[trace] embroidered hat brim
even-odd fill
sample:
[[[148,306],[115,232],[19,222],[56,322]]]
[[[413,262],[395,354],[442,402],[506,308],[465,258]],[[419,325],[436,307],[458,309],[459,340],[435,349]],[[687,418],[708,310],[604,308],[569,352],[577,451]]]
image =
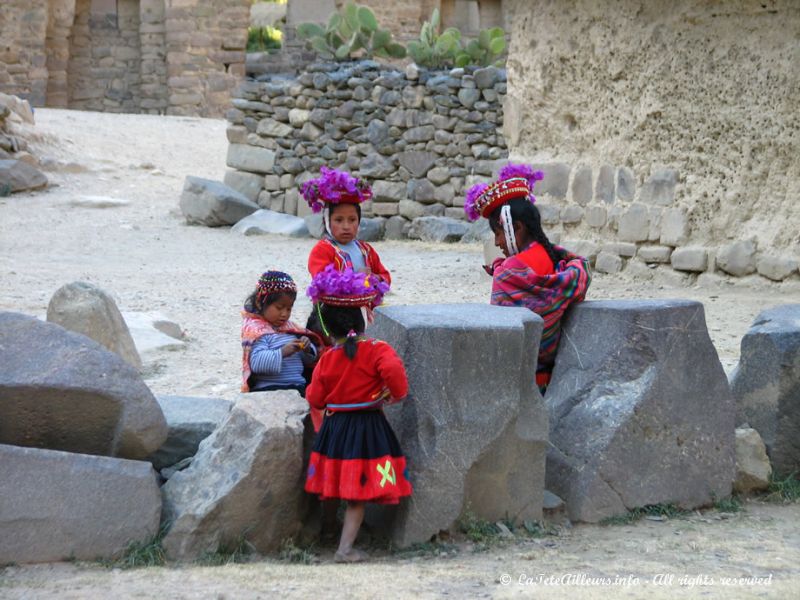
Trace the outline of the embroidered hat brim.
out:
[[[527,180],[523,178],[512,178],[506,180],[500,181],[490,184],[482,194],[477,199],[475,203],[475,207],[480,215],[485,218],[489,217],[493,211],[507,202],[515,198],[522,197],[527,198],[530,193],[530,188]]]

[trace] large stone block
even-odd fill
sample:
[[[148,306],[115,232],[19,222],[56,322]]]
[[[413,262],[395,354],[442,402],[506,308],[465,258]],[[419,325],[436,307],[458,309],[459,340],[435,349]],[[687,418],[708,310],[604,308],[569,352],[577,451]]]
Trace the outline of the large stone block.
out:
[[[688,241],[690,232],[688,218],[685,210],[676,208],[675,209],[666,209],[661,218],[660,244],[668,246],[679,246],[684,244]]]
[[[160,448],[148,458],[156,469],[161,469],[175,464],[184,459],[195,455],[201,441],[213,433],[230,413],[233,402],[216,398],[172,396],[158,396],[157,400],[163,412],[168,428],[167,438]]]
[[[8,160],[0,160],[0,190],[5,188],[11,193],[41,188],[46,186],[48,183],[47,177],[36,168],[20,160],[6,159]]]
[[[716,263],[720,269],[729,274],[736,276],[742,276],[754,273],[756,270],[756,250],[755,243],[751,240],[743,240],[727,244],[719,248],[716,258]]]
[[[584,165],[577,169],[573,177],[571,191],[571,195],[572,201],[584,206],[589,203],[592,197],[592,170],[590,166]]]
[[[770,255],[762,255],[758,257],[756,264],[758,273],[763,276],[776,281],[782,281],[798,270],[798,260],[789,257],[785,257]]]
[[[275,157],[275,152],[270,149],[243,144],[230,144],[228,150],[226,160],[227,166],[244,171],[265,174],[271,173],[274,165]]]
[[[224,184],[237,191],[250,200],[255,203],[261,190],[265,187],[265,179],[262,175],[240,171],[231,170],[226,172],[224,179]]]
[[[412,239],[419,239],[424,241],[437,242],[457,242],[465,235],[469,227],[467,223],[452,218],[441,216],[424,216],[414,219],[408,232],[408,237]]]
[[[760,434],[766,445],[774,471],[781,476],[800,470],[800,363],[800,304],[789,304],[768,309],[759,314],[742,340],[740,361],[731,377],[731,389],[737,405],[737,424],[747,423]]]
[[[305,220],[300,217],[272,210],[260,209],[242,219],[231,228],[231,232],[247,236],[254,235],[267,235],[272,234],[293,237],[309,237],[310,233]]]
[[[117,355],[85,336],[71,332],[59,326],[16,313],[6,312],[0,314],[0,443],[44,448],[74,452],[142,459],[159,448],[166,438],[167,428],[163,415],[155,399],[136,370]]]
[[[409,476],[414,488],[413,495],[390,514],[383,514],[395,542],[402,546],[427,541],[441,530],[450,529],[467,510],[492,522],[501,518],[522,519],[541,519],[547,424],[542,399],[533,381],[543,321],[528,309],[473,304],[384,307],[378,310],[369,334],[391,343],[405,363],[409,379],[409,399],[387,410],[387,416],[399,438],[408,462]]]
[[[670,257],[670,262],[673,269],[682,271],[697,272],[702,272],[706,270],[708,265],[708,252],[706,248],[702,247],[681,247],[674,250]]]
[[[233,225],[259,209],[258,205],[237,191],[220,182],[187,175],[180,201],[180,208],[188,224],[204,225],[211,227]]]
[[[734,404],[721,363],[708,335],[701,303],[681,300],[587,301],[572,308],[566,319],[552,380],[545,397],[550,419],[550,448],[547,461],[547,488],[565,500],[572,520],[595,522],[648,504],[673,503],[683,508],[703,507],[729,495],[734,477]]]
[[[376,201],[383,202],[398,202],[403,199],[407,198],[407,183],[399,182],[377,180],[372,185],[373,196]]]
[[[87,282],[73,282],[58,289],[49,302],[47,312],[47,321],[61,326],[68,330],[85,335],[121,357],[137,369],[141,369],[142,363],[127,325],[112,297],[101,289]]]
[[[674,200],[675,188],[678,178],[678,172],[673,169],[663,169],[654,172],[646,182],[642,188],[640,196],[640,200],[645,203],[666,206],[671,206]]]
[[[250,393],[242,396],[217,430],[202,442],[190,468],[175,473],[162,488],[164,507],[163,522],[172,524],[164,540],[164,547],[171,558],[185,560],[195,559],[224,545],[233,546],[243,537],[261,553],[275,552],[285,540],[299,533],[307,499],[304,490],[303,453],[304,417],[308,412],[308,404],[296,391]]]
[[[112,559],[121,555],[131,542],[145,542],[157,533],[161,509],[161,499],[155,474],[150,463],[58,451],[0,445],[0,564],[82,560]]]
[[[621,241],[636,242],[647,241],[649,236],[650,220],[648,207],[641,204],[634,203],[620,216],[618,224],[618,236]]]

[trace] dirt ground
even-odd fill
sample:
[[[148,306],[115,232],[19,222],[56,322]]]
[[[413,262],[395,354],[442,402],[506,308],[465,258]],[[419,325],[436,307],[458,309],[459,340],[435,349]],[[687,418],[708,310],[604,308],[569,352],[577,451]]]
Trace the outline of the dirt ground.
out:
[[[47,174],[54,185],[42,192],[0,198],[0,308],[43,317],[51,295],[62,285],[79,279],[94,283],[113,295],[122,311],[160,311],[181,325],[188,335],[186,349],[144,354],[144,378],[154,393],[230,397],[239,389],[239,308],[263,270],[276,267],[291,273],[303,289],[309,282],[304,262],[314,241],[261,236],[244,237],[227,230],[185,226],[177,206],[185,175],[223,179],[227,146],[224,121],[194,118],[107,114],[37,109],[32,152],[51,166]],[[378,595],[480,597],[533,596],[545,598],[578,597],[791,597],[800,585],[800,507],[749,502],[744,511],[726,519],[713,512],[682,519],[612,527],[576,526],[559,536],[518,542],[477,553],[464,548],[455,555],[412,558],[389,556],[367,565],[340,567],[329,564],[306,566],[271,561],[221,567],[182,567],[121,571],[90,565],[67,564],[15,567],[0,571],[0,598],[100,598],[113,594],[125,597],[231,598],[307,595],[318,592],[373,597]],[[727,371],[737,362],[740,340],[759,311],[774,305],[800,301],[800,280],[771,285],[755,278],[733,281],[714,275],[695,280],[662,268],[618,275],[595,275],[589,298],[688,298],[703,302],[710,334]],[[482,249],[478,244],[429,244],[417,242],[382,242],[375,244],[395,280],[389,304],[487,302],[490,281],[481,271]],[[568,576],[640,577],[638,583],[623,585],[518,583],[519,576]],[[128,203],[102,209],[74,205],[82,196],[108,196]],[[723,585],[721,577],[770,576],[770,584]],[[714,577],[714,585],[702,586],[679,581],[685,575]],[[295,320],[304,321],[311,305],[302,295],[295,306]],[[657,585],[651,581],[658,574],[675,575],[672,584]]]

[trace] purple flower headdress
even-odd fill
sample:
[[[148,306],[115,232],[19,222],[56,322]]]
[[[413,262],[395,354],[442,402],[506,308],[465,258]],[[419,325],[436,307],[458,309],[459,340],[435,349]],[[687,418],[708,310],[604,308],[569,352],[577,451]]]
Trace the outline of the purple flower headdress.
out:
[[[544,174],[540,171],[535,171],[531,166],[522,164],[508,164],[500,170],[498,180],[492,184],[480,183],[474,185],[467,191],[464,210],[469,220],[474,221],[482,216],[487,218],[497,207],[516,197],[527,197],[532,204],[536,201],[532,193],[536,181],[543,180]]]
[[[350,267],[341,272],[333,265],[329,265],[315,276],[306,292],[313,302],[346,307],[376,306],[380,304],[384,295],[389,291],[389,285],[378,276],[354,271]]]
[[[336,204],[341,203],[348,203],[357,204],[372,198],[372,192],[368,184],[362,180],[346,172],[322,166],[320,172],[320,177],[307,181],[300,186],[300,192],[314,213],[318,213],[325,207],[326,203]]]

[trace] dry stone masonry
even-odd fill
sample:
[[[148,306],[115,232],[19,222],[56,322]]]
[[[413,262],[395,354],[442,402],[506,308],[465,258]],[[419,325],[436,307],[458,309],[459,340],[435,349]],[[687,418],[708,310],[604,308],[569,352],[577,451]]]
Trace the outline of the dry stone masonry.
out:
[[[374,199],[363,208],[366,216],[380,217],[401,230],[409,220],[423,216],[442,216],[463,220],[463,191],[479,177],[488,179],[496,168],[496,161],[508,155],[499,129],[502,125],[502,99],[506,91],[505,70],[493,68],[430,72],[412,67],[403,71],[370,61],[339,64],[317,62],[298,78],[266,77],[264,81],[246,81],[239,89],[228,114],[228,166],[237,169],[226,176],[225,182],[259,203],[260,207],[305,217],[310,211],[297,192],[299,184],[317,174],[321,165],[345,169],[367,179],[373,184]]]
[[[231,90],[244,75],[245,50],[250,0],[117,0],[93,2],[89,0],[4,0],[0,23],[0,91],[18,95],[31,101],[34,106],[50,106],[112,112],[139,112],[160,114],[218,116],[229,105]]]

